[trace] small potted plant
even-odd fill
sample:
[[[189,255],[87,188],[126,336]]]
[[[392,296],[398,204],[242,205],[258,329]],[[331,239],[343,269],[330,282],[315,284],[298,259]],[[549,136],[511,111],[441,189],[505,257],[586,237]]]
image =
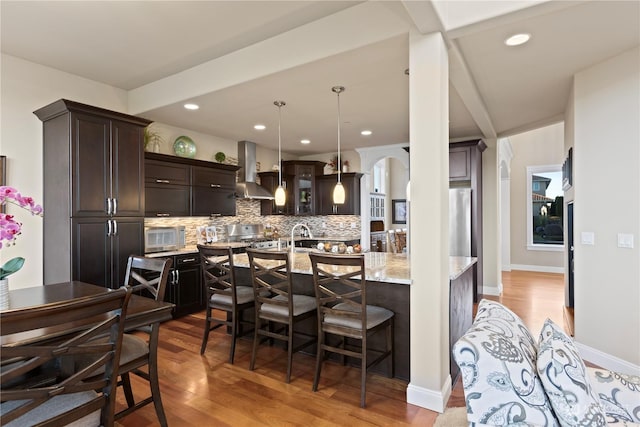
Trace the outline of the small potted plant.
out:
[[[342,167],[342,171],[343,173],[347,173],[349,170],[349,161],[347,160],[346,159],[343,163]]]
[[[145,151],[148,151],[158,153],[160,152],[160,145],[163,141],[161,135],[157,130],[153,129],[148,125],[144,130],[144,147]]]

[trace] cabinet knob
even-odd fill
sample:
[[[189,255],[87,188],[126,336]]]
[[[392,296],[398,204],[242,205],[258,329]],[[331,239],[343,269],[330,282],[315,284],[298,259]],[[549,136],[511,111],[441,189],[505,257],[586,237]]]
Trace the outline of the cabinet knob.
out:
[[[112,200],[113,206],[113,215],[117,215],[117,199],[113,198]]]
[[[106,207],[107,213],[107,215],[112,215],[112,199],[110,198],[106,198],[106,202],[107,208]]]

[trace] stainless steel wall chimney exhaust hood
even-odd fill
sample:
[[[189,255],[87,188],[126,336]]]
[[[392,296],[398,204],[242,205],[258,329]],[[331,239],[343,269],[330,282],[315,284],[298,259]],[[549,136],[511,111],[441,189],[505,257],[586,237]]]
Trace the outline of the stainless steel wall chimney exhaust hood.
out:
[[[238,141],[238,164],[240,168],[238,172],[238,182],[236,186],[236,193],[238,198],[251,199],[263,199],[274,200],[274,195],[264,188],[256,184],[257,173],[256,160],[256,143],[249,141]]]

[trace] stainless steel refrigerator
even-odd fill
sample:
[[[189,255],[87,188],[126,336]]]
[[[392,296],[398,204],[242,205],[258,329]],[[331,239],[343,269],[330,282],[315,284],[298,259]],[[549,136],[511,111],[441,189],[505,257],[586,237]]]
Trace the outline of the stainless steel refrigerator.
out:
[[[450,241],[450,256],[471,256],[471,200],[472,194],[470,188],[451,188],[449,191],[449,219]]]

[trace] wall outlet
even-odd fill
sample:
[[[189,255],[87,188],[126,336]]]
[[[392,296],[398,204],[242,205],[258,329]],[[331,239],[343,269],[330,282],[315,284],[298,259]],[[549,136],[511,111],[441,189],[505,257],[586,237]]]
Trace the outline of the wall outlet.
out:
[[[339,228],[342,229],[344,229],[344,223],[342,222],[339,223]]]
[[[322,222],[321,227],[323,228],[327,228],[326,222]]]
[[[351,222],[351,228],[354,229],[356,228],[356,224],[355,222]]]

